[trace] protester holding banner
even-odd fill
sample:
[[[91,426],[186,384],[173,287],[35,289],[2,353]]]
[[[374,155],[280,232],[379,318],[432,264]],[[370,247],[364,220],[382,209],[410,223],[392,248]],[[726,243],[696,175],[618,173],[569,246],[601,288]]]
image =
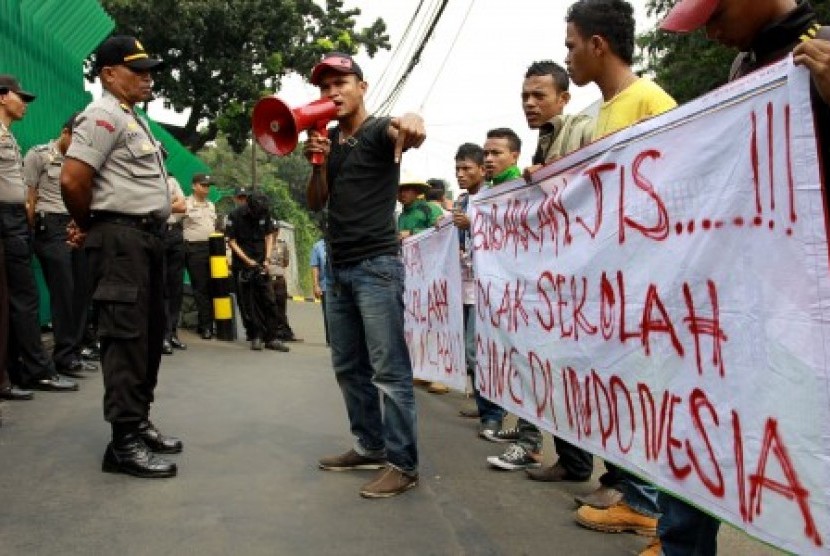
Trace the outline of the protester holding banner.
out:
[[[562,157],[590,142],[594,131],[594,122],[590,117],[583,115],[563,115],[564,109],[570,99],[569,88],[570,81],[567,72],[559,65],[551,61],[533,62],[526,72],[522,90],[522,105],[529,128],[539,130],[537,149],[532,161],[534,166],[525,171],[525,175],[531,174],[533,169]],[[554,435],[553,439],[558,458],[552,466],[540,469],[527,469],[526,473],[530,479],[549,482],[569,481],[582,482],[589,479],[593,471],[593,458],[592,454]]]
[[[481,427],[481,436],[493,442],[510,444],[503,454],[486,458],[491,466],[510,471],[540,467],[542,440],[541,432],[537,427],[520,418],[514,429],[492,429],[488,427]],[[506,128],[498,128],[489,131],[483,148],[485,175],[489,181],[489,187],[495,187],[521,177],[522,174],[517,165],[521,147],[521,140],[513,130]]]
[[[566,65],[573,82],[580,86],[593,82],[599,87],[603,98],[593,138],[600,138],[644,119],[674,108],[677,103],[656,84],[647,79],[638,77],[631,69],[634,49],[635,25],[632,6],[623,0],[580,0],[569,8],[567,17],[566,44],[568,51]],[[607,472],[600,477],[601,486],[593,493],[575,500],[581,505],[575,518],[583,526],[605,532],[633,531],[643,534],[654,534],[659,513],[656,487],[606,461]]]
[[[399,237],[403,239],[426,230],[434,226],[440,215],[425,199],[425,195],[431,187],[424,181],[418,178],[408,177],[401,180],[398,190],[398,200],[402,206],[402,211],[398,218],[397,224]]]
[[[425,199],[425,195],[429,192],[430,186],[426,181],[410,176],[402,179],[399,185],[398,200],[402,206],[402,211],[398,218],[398,233],[401,240],[430,229],[435,225],[442,214],[440,208]],[[414,379],[415,385],[422,385],[427,387],[428,392],[435,394],[444,394],[449,392],[449,387],[441,382],[432,382],[420,379]]]
[[[407,149],[420,146],[426,137],[423,119],[414,113],[398,117],[373,117],[368,114],[363,100],[368,86],[361,69],[349,55],[333,52],[314,67],[309,81],[320,88],[321,96],[332,100],[338,106],[337,125],[329,138],[311,130],[303,152],[310,160],[316,152],[326,159],[322,165],[313,165],[306,196],[312,211],[328,207],[326,234],[328,251],[326,306],[334,371],[341,388],[355,439],[353,448],[340,455],[320,459],[319,466],[325,470],[381,469],[378,476],[360,489],[361,497],[384,498],[404,493],[418,484],[417,422],[409,352],[404,337],[403,291],[404,269],[398,254],[400,246],[393,217],[399,180],[401,155]]]
[[[733,0],[682,0],[670,12],[660,26],[664,31],[688,33],[705,26],[709,37],[728,46],[735,46],[741,50],[730,71],[730,80],[736,79],[785,56],[794,50],[796,64],[807,65],[814,77],[812,96],[825,169],[829,163],[830,107],[825,99],[830,99],[830,66],[827,61],[830,56],[830,29],[819,24],[814,11],[806,1],[784,0],[756,0],[749,5]],[[717,536],[720,520],[676,497],[660,491],[658,499],[662,513],[657,525],[658,539],[640,554],[647,556],[695,554],[706,556],[717,554]]]
[[[508,128],[497,128],[488,131],[483,148],[484,152],[484,161],[485,175],[488,186],[497,186],[522,176],[517,164],[521,149],[521,140],[515,132]]]
[[[465,143],[460,146],[455,157],[456,178],[459,186],[464,192],[459,198],[453,216],[453,223],[459,230],[459,237],[461,249],[461,265],[466,364],[467,372],[472,379],[474,400],[476,405],[475,410],[461,409],[460,416],[478,418],[480,422],[478,434],[485,439],[484,431],[496,432],[501,428],[505,412],[500,406],[481,396],[480,392],[476,386],[476,355],[475,322],[476,283],[472,263],[473,251],[470,230],[470,221],[467,212],[471,198],[480,192],[485,183],[484,152],[480,146],[472,143]]]

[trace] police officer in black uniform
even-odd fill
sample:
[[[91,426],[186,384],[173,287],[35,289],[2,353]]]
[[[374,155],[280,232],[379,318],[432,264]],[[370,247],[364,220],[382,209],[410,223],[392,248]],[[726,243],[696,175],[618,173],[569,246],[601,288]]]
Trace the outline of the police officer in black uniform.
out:
[[[267,197],[260,193],[247,194],[246,190],[237,190],[237,197],[245,196],[247,200],[241,204],[228,215],[226,223],[225,233],[233,255],[232,264],[238,304],[247,336],[250,341],[252,350],[270,349],[285,352],[290,350],[278,338],[277,308],[269,281],[267,263],[271,255],[272,244],[269,240],[273,231],[273,220],[270,214]]]
[[[58,375],[42,343],[38,311],[38,293],[32,269],[32,251],[30,226],[25,205],[27,198],[22,172],[22,159],[19,147],[8,126],[25,116],[27,102],[34,100],[35,96],[22,90],[17,80],[11,75],[0,75],[0,238],[3,244],[9,299],[9,322],[15,324],[0,332],[10,335],[8,359],[10,364],[8,369],[11,381],[23,387],[42,390],[67,391],[77,390],[77,383]]]
[[[97,371],[97,365],[81,360],[81,344],[86,324],[87,306],[89,302],[87,280],[86,261],[83,250],[71,248],[67,243],[67,227],[71,219],[62,200],[59,179],[64,156],[70,144],[76,114],[65,122],[58,138],[46,144],[32,147],[24,159],[24,180],[29,190],[28,212],[35,228],[34,245],[49,290],[54,341],[53,360],[59,373],[78,377],[82,371]]]
[[[152,98],[152,71],[159,68],[161,61],[150,57],[134,37],[114,36],[103,42],[97,49],[94,66],[104,89],[103,97],[93,102],[78,116],[72,139],[61,173],[61,183],[64,201],[77,226],[70,231],[70,241],[84,245],[88,256],[93,300],[98,309],[98,331],[101,343],[101,360],[105,386],[104,417],[112,425],[112,442],[107,446],[102,465],[102,471],[124,473],[147,478],[173,477],[177,471],[177,465],[155,454],[180,452],[183,444],[177,439],[162,435],[149,420],[150,405],[154,399],[165,327],[164,298],[163,229],[171,209],[161,147],[149,130],[147,122],[136,114],[133,106]]]

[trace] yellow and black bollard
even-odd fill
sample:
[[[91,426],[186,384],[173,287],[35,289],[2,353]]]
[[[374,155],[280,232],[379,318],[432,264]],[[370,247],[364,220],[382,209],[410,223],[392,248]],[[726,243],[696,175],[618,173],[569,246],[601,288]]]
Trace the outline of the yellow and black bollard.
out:
[[[217,339],[231,341],[235,339],[235,334],[233,312],[233,306],[230,295],[231,289],[231,279],[227,260],[224,235],[220,233],[213,233],[209,239],[211,289],[213,300],[213,308]]]

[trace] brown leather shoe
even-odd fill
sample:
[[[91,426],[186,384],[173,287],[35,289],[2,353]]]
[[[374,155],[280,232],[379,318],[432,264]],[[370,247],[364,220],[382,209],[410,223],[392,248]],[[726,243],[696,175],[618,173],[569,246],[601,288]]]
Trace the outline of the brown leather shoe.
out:
[[[388,464],[372,481],[363,486],[360,492],[361,497],[373,499],[391,497],[401,494],[414,487],[417,486],[419,479],[418,474],[410,475],[403,472]]]
[[[431,382],[427,388],[427,392],[434,394],[444,394],[449,393],[450,389],[448,386],[440,382]]]
[[[526,469],[527,477],[533,480],[547,482],[560,482],[564,481],[573,482],[584,482],[590,480],[590,475],[584,478],[571,475],[558,461],[554,465],[537,469]]]
[[[576,496],[574,499],[578,506],[589,506],[598,509],[607,509],[621,502],[623,498],[622,492],[610,487],[600,485],[595,491],[583,496]]]
[[[386,462],[385,458],[376,458],[359,455],[353,448],[345,453],[340,455],[321,458],[318,463],[320,469],[332,471],[363,470],[372,470],[385,468]]]
[[[609,533],[633,532],[645,536],[656,536],[657,519],[647,516],[636,511],[623,502],[606,509],[597,509],[590,506],[583,506],[577,510],[575,518],[578,523],[586,528]]]

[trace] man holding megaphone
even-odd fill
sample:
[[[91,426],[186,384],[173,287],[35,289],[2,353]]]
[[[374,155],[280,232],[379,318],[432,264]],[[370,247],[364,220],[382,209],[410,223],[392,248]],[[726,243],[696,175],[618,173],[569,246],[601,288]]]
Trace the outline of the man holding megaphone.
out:
[[[321,97],[335,104],[337,125],[329,137],[312,128],[303,153],[314,164],[307,190],[308,205],[313,211],[328,207],[327,243],[329,256],[326,271],[327,290],[326,307],[334,372],[344,396],[355,446],[344,454],[320,459],[319,466],[326,470],[381,469],[377,476],[359,491],[365,498],[387,498],[404,492],[418,484],[418,463],[416,413],[412,383],[412,368],[404,336],[403,293],[404,277],[394,216],[402,152],[422,144],[426,136],[422,117],[410,113],[399,118],[369,116],[363,101],[368,86],[359,65],[347,54],[329,53],[314,67],[309,81],[320,88]]]

